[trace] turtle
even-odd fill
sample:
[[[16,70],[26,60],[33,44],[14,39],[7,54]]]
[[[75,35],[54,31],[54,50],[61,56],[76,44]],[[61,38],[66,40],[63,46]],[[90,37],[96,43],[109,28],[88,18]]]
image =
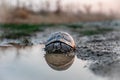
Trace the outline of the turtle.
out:
[[[52,33],[48,39],[45,44],[45,51],[48,53],[69,53],[74,51],[76,47],[75,42],[73,38],[69,33],[65,32],[54,32],[56,33]]]

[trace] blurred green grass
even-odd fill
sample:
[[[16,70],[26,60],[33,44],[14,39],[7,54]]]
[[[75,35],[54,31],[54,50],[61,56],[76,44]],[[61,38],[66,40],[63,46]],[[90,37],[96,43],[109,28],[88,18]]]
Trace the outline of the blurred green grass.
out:
[[[44,27],[43,29],[42,25],[28,24],[2,24],[1,26],[0,24],[0,28],[4,31],[4,34],[1,36],[4,38],[17,38],[27,36],[29,36],[33,33],[39,31],[44,31]]]
[[[30,36],[36,32],[42,32],[46,29],[44,28],[53,27],[65,27],[70,28],[74,31],[79,33],[83,35],[89,35],[87,36],[91,35],[105,33],[111,31],[113,31],[113,28],[98,27],[94,27],[95,28],[93,29],[92,29],[93,27],[92,27],[87,26],[87,27],[82,24],[46,24],[42,23],[44,24],[2,24],[0,25],[0,29],[4,31],[4,34],[2,34],[1,38],[3,38],[16,39],[22,37]]]

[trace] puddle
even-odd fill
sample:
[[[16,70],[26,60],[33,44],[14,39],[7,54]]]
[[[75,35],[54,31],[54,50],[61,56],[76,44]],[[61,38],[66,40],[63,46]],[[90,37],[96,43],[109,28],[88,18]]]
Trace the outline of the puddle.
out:
[[[43,32],[39,31],[36,32],[32,35],[28,37],[24,37],[17,39],[10,39],[4,38],[0,40],[0,80],[81,80],[90,80],[88,79],[95,80],[120,80],[119,73],[120,75],[120,33],[118,30],[114,31],[111,31],[103,34],[99,34],[98,35],[99,31],[94,33],[98,33],[97,34],[91,33],[91,31],[88,32],[90,33],[83,32],[86,28],[85,29],[76,27],[75,29],[66,27],[64,26],[60,26],[62,27],[52,27],[46,28]],[[77,45],[77,51],[73,54],[75,55],[57,54],[47,54],[44,50],[44,43],[51,33],[56,32],[58,31],[63,31],[67,32],[73,36]],[[91,30],[94,31],[94,27],[91,27]],[[82,33],[78,32],[82,30]],[[104,30],[99,29],[102,31]],[[0,32],[3,33],[5,32]],[[85,34],[87,35],[82,35]]]
[[[78,59],[75,55],[74,59],[70,65],[66,65],[70,67],[62,66],[61,71],[59,68],[58,70],[56,69],[51,68],[47,63],[45,57],[45,53],[42,45],[37,45],[35,46],[29,46],[22,48],[24,47],[19,48],[15,47],[1,47],[0,50],[0,79],[3,80],[36,80],[47,80],[51,79],[55,80],[55,79],[59,80],[63,79],[62,80],[70,79],[69,80],[77,79],[76,80],[82,79],[83,80],[89,80],[87,79],[91,78],[91,80],[106,80],[102,77],[96,76],[88,67],[84,67],[87,65],[87,62],[80,59]],[[63,54],[62,58],[63,58],[64,55],[65,60],[61,59],[63,62],[69,58],[66,58],[66,55]],[[62,56],[61,55],[57,55],[58,59]],[[52,60],[48,61],[48,63],[53,61],[53,57]],[[63,63],[61,62],[61,64],[65,64]],[[48,54],[47,58],[48,56],[50,58]],[[54,62],[53,62],[54,64],[56,63]],[[57,63],[58,65],[60,64],[58,63]],[[60,62],[59,60],[58,62]]]

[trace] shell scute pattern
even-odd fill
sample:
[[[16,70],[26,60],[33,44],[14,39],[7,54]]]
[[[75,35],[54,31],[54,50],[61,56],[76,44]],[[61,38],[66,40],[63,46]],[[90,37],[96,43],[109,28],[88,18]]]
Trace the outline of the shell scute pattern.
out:
[[[68,33],[64,32],[57,32],[53,34],[52,34],[47,41],[45,45],[45,51],[49,53],[65,53],[73,51],[75,47],[75,44],[73,39]]]

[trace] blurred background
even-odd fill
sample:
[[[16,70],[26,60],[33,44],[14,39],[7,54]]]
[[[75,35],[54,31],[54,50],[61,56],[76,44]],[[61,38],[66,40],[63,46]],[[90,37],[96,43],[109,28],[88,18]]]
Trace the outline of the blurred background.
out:
[[[120,10],[119,12],[120,5],[120,1],[118,0],[11,0],[0,0],[0,22],[3,23],[69,23],[73,22],[90,21],[95,21],[108,20],[119,19],[120,17]]]

